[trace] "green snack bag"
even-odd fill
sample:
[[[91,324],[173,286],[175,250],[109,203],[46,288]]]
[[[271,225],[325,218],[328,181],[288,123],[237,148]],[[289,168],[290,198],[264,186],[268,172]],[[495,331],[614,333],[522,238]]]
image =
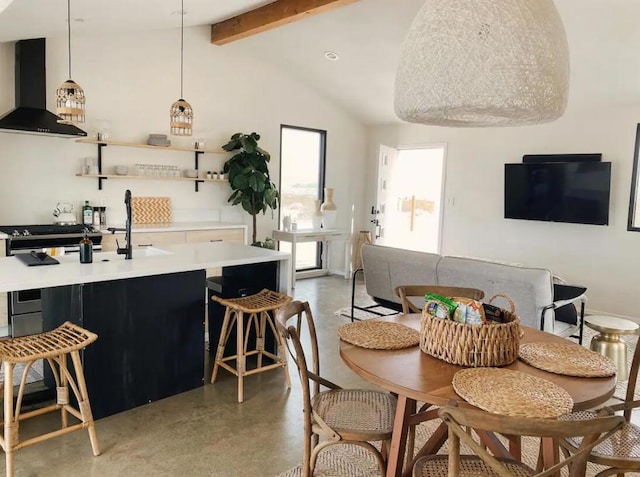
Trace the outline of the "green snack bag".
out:
[[[427,311],[434,316],[446,319],[452,319],[456,309],[458,305],[455,301],[449,298],[435,293],[427,292],[425,295],[425,302],[438,302],[443,305],[446,310],[441,310],[442,307],[438,307],[437,315],[431,312],[435,311],[434,307],[429,307]]]

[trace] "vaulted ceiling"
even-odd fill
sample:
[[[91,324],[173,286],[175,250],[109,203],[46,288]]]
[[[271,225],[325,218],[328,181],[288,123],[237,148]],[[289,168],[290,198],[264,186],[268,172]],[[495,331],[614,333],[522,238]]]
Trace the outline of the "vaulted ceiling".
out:
[[[341,6],[316,15],[306,15],[298,21],[284,24],[222,46],[211,45],[211,48],[233,48],[248,55],[255,55],[295,75],[344,108],[367,124],[389,123],[398,121],[393,112],[393,84],[401,46],[411,21],[425,0],[336,0]],[[572,71],[569,107],[588,107],[601,104],[634,105],[640,103],[640,29],[636,26],[640,13],[640,2],[632,0],[555,0],[569,38]],[[71,5],[74,33],[80,36],[143,30],[175,28],[179,22],[180,2],[176,0],[74,0]],[[66,3],[62,0],[14,0],[0,15],[0,42],[27,38],[61,36],[66,34]],[[185,26],[210,25],[274,2],[255,0],[185,0]],[[341,58],[337,61],[328,61],[324,55],[326,51],[336,52]],[[314,3],[310,0],[294,0],[306,4]]]

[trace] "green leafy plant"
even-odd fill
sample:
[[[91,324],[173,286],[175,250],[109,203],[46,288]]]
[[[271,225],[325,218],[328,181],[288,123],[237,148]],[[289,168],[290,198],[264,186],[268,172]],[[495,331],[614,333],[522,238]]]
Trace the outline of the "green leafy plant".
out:
[[[241,204],[244,210],[251,214],[253,219],[252,244],[256,244],[256,215],[261,212],[265,214],[268,208],[274,210],[278,208],[280,197],[275,184],[271,180],[269,175],[268,164],[270,160],[270,154],[256,145],[261,136],[254,132],[250,134],[237,133],[231,136],[229,142],[221,147],[226,151],[240,151],[224,163],[224,173],[228,174],[229,183],[233,191],[228,201],[234,205]]]

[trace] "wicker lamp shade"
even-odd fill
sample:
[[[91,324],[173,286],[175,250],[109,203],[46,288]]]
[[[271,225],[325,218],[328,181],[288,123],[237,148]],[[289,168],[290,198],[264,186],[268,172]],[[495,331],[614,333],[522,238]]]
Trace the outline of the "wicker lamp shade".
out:
[[[463,127],[510,126],[541,123],[551,121],[561,116],[566,108],[569,82],[569,57],[567,40],[562,22],[552,0],[427,0],[412,23],[403,47],[395,84],[395,111],[397,116],[405,121],[434,125]]]
[[[181,98],[172,104],[170,112],[170,122],[171,134],[181,136],[192,136],[193,110],[190,104]]]
[[[73,81],[73,80],[69,79],[56,90],[56,113],[60,118],[57,122],[69,124],[85,122],[85,95],[82,87]]]
[[[70,0],[67,0],[68,46],[68,79],[60,86],[56,89],[56,114],[59,116],[58,123],[68,124],[81,123],[85,123],[85,94],[81,86],[71,79],[71,32],[70,9]]]

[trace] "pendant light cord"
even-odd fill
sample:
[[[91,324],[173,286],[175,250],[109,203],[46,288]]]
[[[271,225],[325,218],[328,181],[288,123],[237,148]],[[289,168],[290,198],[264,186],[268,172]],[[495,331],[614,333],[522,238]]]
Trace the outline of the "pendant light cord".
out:
[[[180,94],[180,98],[183,98],[183,48],[184,38],[183,40],[184,34],[184,0],[181,0],[181,47],[180,52],[181,60],[181,81]]]
[[[71,50],[70,21],[70,0],[67,0],[68,18],[68,61],[69,79],[71,79]]]

